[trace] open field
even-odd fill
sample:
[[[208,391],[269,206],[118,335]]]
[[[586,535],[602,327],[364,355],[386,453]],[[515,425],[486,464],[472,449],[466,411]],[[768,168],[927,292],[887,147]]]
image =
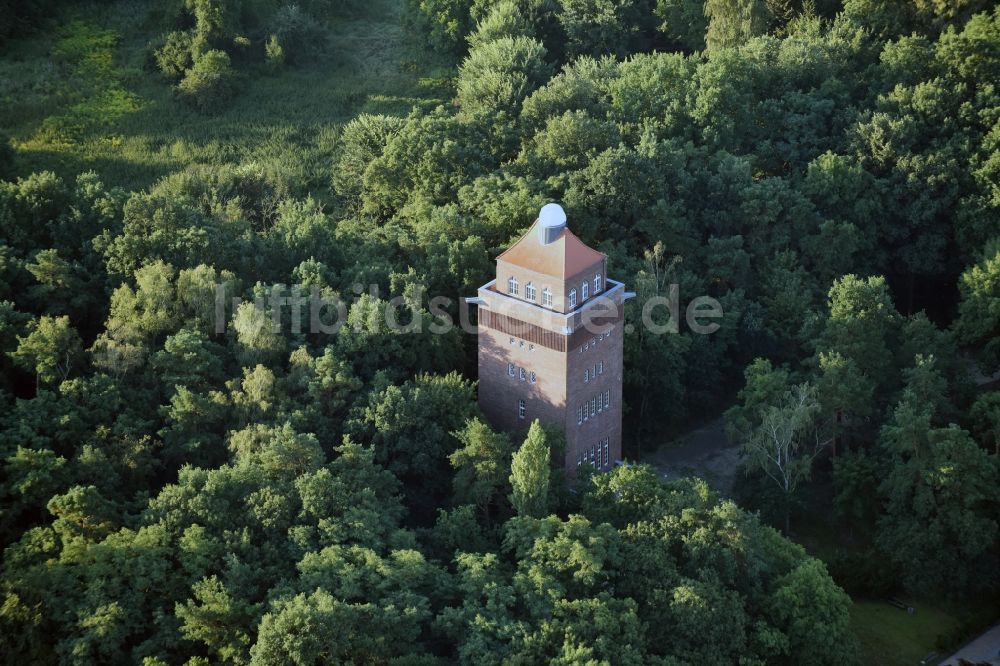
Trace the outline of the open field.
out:
[[[148,43],[158,33],[147,24],[152,2],[125,1],[108,5],[79,6],[59,21],[60,27],[10,45],[0,64],[0,123],[8,131],[19,154],[21,171],[53,170],[66,177],[92,168],[110,185],[136,189],[191,164],[263,164],[297,189],[322,197],[329,183],[330,161],[343,124],[361,112],[405,116],[414,106],[433,107],[450,96],[445,79],[433,78],[434,67],[423,54],[407,51],[399,18],[399,3],[392,0],[377,0],[368,15],[334,21],[329,28],[329,50],[319,61],[272,71],[263,65],[248,74],[242,91],[221,114],[203,114],[176,100],[168,80],[144,69]]]

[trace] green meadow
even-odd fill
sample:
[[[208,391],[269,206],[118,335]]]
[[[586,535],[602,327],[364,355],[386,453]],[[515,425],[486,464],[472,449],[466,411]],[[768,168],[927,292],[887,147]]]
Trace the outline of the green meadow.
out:
[[[159,32],[151,13],[155,3],[124,0],[116,3],[78,6],[64,10],[54,26],[28,38],[12,42],[0,64],[0,125],[6,129],[18,154],[20,172],[51,170],[67,178],[85,170],[95,170],[107,184],[140,190],[165,175],[195,164],[209,165],[230,164],[256,167],[302,191],[321,197],[327,189],[331,161],[342,125],[360,112],[404,116],[414,107],[429,108],[446,103],[451,95],[448,71],[418,47],[407,43],[400,21],[400,2],[375,0],[365,15],[330,20],[328,49],[320,58],[299,66],[276,69],[257,63],[242,73],[245,85],[233,101],[217,113],[203,114],[178,100],[169,81],[150,67],[148,45]]]

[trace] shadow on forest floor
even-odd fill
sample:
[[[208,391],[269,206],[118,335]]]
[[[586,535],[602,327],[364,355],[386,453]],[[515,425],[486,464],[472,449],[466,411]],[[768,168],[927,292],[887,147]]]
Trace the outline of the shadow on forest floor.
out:
[[[725,432],[724,419],[720,417],[695,429],[643,456],[642,462],[651,465],[665,480],[671,480],[686,476],[696,476],[702,478],[715,490],[726,497],[731,495],[734,480],[739,464],[739,447],[730,441]]]

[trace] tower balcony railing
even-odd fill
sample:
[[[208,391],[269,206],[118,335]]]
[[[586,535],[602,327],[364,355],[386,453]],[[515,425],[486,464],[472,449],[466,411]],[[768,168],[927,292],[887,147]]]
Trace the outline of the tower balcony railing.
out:
[[[607,287],[604,291],[578,304],[576,308],[564,313],[523,298],[506,294],[496,289],[496,279],[492,280],[478,288],[478,298],[466,299],[471,303],[490,309],[492,312],[514,318],[554,331],[568,335],[583,326],[592,326],[601,327],[622,317],[621,307],[628,296],[623,283],[607,278]]]

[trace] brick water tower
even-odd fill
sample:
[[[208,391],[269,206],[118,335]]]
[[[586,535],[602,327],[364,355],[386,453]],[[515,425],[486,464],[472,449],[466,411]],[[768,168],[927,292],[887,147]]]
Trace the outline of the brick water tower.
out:
[[[624,300],[633,294],[626,294],[623,284],[607,278],[607,256],[587,246],[567,228],[565,211],[556,203],[545,204],[528,232],[497,259],[496,278],[478,289],[478,335],[479,405],[493,427],[513,434],[525,430],[534,419],[563,428],[567,443],[565,465],[572,472],[586,463],[598,470],[609,470],[621,457],[622,428],[623,324]]]

